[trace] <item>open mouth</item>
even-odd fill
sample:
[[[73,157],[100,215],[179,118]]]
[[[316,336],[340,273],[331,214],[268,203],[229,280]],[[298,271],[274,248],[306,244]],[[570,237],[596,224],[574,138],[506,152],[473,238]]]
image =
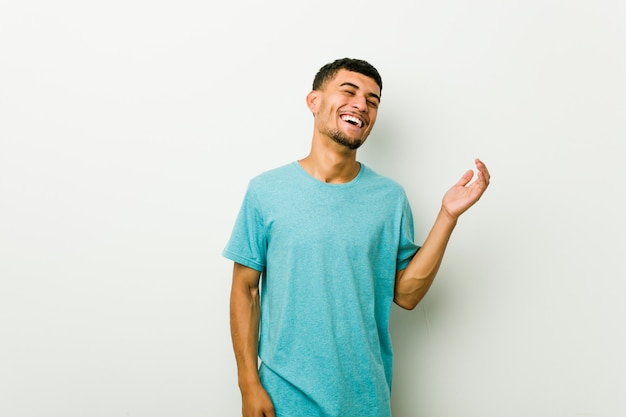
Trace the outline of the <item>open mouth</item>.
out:
[[[355,126],[360,128],[363,127],[364,123],[361,119],[353,115],[345,114],[341,116],[341,120],[342,120]]]

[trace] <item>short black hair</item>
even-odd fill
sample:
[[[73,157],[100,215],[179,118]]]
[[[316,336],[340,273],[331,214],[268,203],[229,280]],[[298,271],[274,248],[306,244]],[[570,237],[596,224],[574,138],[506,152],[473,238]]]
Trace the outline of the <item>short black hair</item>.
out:
[[[313,81],[313,90],[318,90],[322,88],[326,82],[333,79],[338,71],[342,69],[362,74],[373,79],[378,85],[382,93],[382,79],[379,73],[375,67],[365,60],[349,58],[341,58],[327,64],[320,68]]]

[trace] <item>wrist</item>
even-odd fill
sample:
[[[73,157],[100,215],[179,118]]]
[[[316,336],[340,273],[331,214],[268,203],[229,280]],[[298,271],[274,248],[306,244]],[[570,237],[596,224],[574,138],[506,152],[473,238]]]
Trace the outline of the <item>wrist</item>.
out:
[[[260,388],[262,388],[262,385],[258,376],[258,374],[254,375],[243,377],[239,377],[238,385],[240,390],[243,395],[256,391]]]
[[[442,205],[438,214],[438,219],[443,222],[453,227],[455,226],[458,220],[459,216],[451,213]]]

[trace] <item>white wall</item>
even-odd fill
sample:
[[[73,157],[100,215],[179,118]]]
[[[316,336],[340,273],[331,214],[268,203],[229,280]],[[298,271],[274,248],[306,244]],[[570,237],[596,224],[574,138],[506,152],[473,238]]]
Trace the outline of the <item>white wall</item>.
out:
[[[361,152],[361,161],[404,184],[414,208],[418,238],[424,239],[443,194],[479,156],[487,162],[494,178],[486,196],[459,222],[439,277],[424,301],[412,313],[394,309],[392,323],[396,354],[393,402],[396,417],[538,417],[626,415],[626,372],[624,232],[624,138],[626,134],[626,5],[618,0],[395,1],[237,2],[115,0],[104,2],[57,1],[2,2],[0,17],[0,415],[10,417],[237,416],[240,406],[228,326],[228,298],[231,263],[220,257],[250,176],[303,156],[308,151],[312,120],[303,101],[318,67],[343,55],[367,59],[379,68],[384,78],[383,101],[376,128]]]

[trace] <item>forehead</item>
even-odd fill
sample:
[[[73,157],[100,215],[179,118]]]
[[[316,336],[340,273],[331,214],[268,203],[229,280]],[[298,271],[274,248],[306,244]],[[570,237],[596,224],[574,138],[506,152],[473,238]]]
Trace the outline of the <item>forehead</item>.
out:
[[[349,71],[345,69],[340,69],[332,80],[330,80],[328,84],[333,87],[338,88],[344,85],[350,84],[366,91],[366,93],[372,93],[380,97],[380,88],[374,79],[358,72]]]

